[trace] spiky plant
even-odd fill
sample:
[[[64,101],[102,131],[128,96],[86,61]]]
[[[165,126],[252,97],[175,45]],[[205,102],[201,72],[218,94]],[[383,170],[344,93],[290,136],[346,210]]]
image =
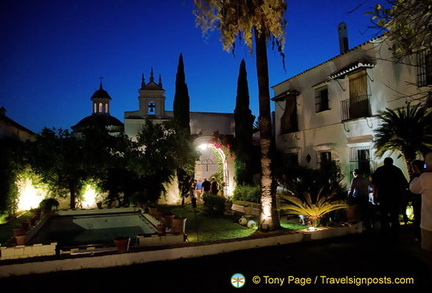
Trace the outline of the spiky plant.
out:
[[[323,193],[324,187],[321,187],[318,192],[315,200],[311,199],[313,198],[310,192],[306,192],[303,194],[304,200],[296,196],[291,192],[279,194],[280,201],[278,209],[287,212],[288,214],[301,215],[305,216],[310,222],[312,227],[317,227],[319,219],[320,219],[325,215],[333,211],[346,208],[348,207],[347,203],[343,200],[339,200],[335,199],[337,193],[337,189],[332,190],[330,193]]]
[[[404,159],[411,178],[411,170],[410,166],[412,161],[416,159],[417,152],[424,155],[432,149],[432,112],[421,104],[413,105],[409,103],[404,107],[393,110],[386,107],[386,110],[379,113],[380,125],[374,132],[375,136],[374,141],[374,145],[376,149],[376,156],[380,158],[388,152],[400,152]]]

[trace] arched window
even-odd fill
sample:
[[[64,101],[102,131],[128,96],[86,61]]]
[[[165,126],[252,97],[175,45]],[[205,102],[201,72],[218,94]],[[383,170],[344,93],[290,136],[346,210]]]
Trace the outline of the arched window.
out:
[[[99,103],[98,109],[98,113],[103,113],[103,103]]]
[[[156,106],[154,102],[150,102],[148,105],[148,115],[155,115],[156,113]]]

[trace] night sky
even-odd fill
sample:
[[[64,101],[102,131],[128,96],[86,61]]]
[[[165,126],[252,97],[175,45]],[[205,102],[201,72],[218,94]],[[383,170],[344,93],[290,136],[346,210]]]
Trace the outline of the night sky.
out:
[[[111,95],[111,115],[123,121],[124,112],[138,109],[138,92],[143,72],[148,83],[152,67],[157,81],[161,74],[166,96],[166,110],[172,110],[179,53],[183,54],[186,78],[191,102],[191,111],[208,112],[234,112],[238,72],[241,59],[246,59],[252,112],[258,116],[258,104],[255,59],[246,46],[237,44],[235,54],[223,51],[217,31],[205,39],[195,23],[193,0],[10,0],[0,0],[0,106],[7,108],[7,116],[33,131],[38,132],[44,127],[69,129],[81,119],[91,114],[92,108],[90,98],[99,85],[101,76],[104,88]],[[286,69],[278,52],[269,50],[269,69],[271,86],[338,55],[339,51],[337,24],[342,21],[347,23],[350,49],[378,35],[376,30],[367,28],[371,25],[370,16],[365,15],[379,0],[294,0],[288,1],[285,55]]]

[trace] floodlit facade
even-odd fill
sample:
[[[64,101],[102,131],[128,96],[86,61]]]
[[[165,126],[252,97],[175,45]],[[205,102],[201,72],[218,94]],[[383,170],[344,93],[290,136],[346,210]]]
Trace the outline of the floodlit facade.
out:
[[[388,43],[380,36],[349,50],[341,43],[341,54],[333,58],[273,86],[275,109],[275,137],[277,149],[282,153],[285,165],[298,164],[316,168],[322,160],[334,160],[340,163],[347,184],[351,178],[352,171],[357,168],[368,174],[380,166],[384,157],[380,159],[376,158],[373,145],[374,131],[380,123],[377,114],[386,108],[394,109],[406,106],[406,102],[411,102],[422,96],[430,95],[432,82],[431,75],[432,71],[431,56],[427,51],[421,51],[399,62],[393,62]],[[407,174],[406,166],[396,153],[392,156],[396,164]]]

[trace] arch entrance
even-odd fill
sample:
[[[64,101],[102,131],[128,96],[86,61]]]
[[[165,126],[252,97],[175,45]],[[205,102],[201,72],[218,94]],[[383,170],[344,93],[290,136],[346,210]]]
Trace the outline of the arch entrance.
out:
[[[219,188],[223,190],[223,196],[231,196],[234,189],[234,161],[226,151],[219,145],[215,144],[214,137],[212,136],[203,136],[198,138],[194,141],[194,145],[199,154],[199,158],[195,163],[195,180],[202,180],[206,178],[210,180],[211,176],[217,175],[218,178]]]

